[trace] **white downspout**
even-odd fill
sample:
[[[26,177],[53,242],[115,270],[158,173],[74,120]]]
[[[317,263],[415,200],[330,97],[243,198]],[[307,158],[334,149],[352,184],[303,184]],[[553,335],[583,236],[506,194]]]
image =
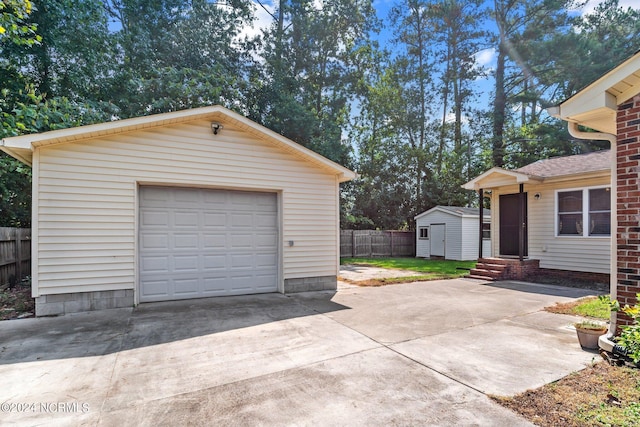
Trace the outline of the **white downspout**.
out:
[[[574,122],[568,122],[568,130],[570,135],[577,139],[594,140],[606,140],[610,142],[611,162],[611,180],[610,184],[611,210],[610,266],[610,295],[612,301],[617,299],[617,225],[617,174],[616,149],[617,135],[606,133],[583,132],[578,129],[578,124]],[[617,313],[612,311],[608,335],[612,336],[615,335],[616,327]]]

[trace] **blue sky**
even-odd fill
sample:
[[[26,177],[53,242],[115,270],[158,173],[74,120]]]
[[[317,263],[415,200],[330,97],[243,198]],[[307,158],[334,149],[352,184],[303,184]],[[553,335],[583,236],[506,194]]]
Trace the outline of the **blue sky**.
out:
[[[256,20],[252,28],[248,28],[242,33],[247,34],[258,34],[260,29],[272,24],[272,19],[256,2]],[[378,16],[383,22],[387,22],[390,9],[399,0],[374,0],[374,6]],[[477,52],[476,59],[479,66],[486,67],[489,71],[495,64],[495,52],[492,48]],[[488,101],[492,85],[491,77],[490,76],[477,80],[478,88],[481,92],[481,98]],[[575,14],[585,15],[593,11],[597,5],[605,0],[589,0],[583,8],[574,11]],[[388,45],[389,41],[392,35],[389,29],[385,29],[377,38],[382,45]],[[638,8],[640,0],[619,0],[620,6],[627,8],[627,7]],[[277,1],[271,0],[264,0],[263,4],[272,10]],[[486,0],[485,4],[489,5],[494,2],[491,0]],[[320,6],[322,0],[315,0]]]

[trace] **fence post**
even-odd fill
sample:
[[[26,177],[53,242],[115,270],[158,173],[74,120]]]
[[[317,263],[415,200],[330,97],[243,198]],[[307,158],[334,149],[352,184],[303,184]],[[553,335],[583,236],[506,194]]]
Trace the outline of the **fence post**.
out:
[[[16,246],[15,253],[15,263],[16,279],[16,283],[20,282],[22,278],[22,230],[16,228],[15,233],[15,242]]]
[[[391,249],[390,247],[391,257],[394,257],[394,231],[390,231],[390,243]]]
[[[355,231],[353,230],[351,230],[351,243],[352,241],[351,250],[351,257],[355,257],[356,251],[356,242]]]

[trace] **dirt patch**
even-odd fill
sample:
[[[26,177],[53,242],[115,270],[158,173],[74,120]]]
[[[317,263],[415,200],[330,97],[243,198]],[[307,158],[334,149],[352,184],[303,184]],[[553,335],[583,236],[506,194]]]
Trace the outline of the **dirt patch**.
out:
[[[493,399],[502,405],[520,414],[538,426],[636,426],[640,425],[640,370],[631,368],[610,366],[602,361],[583,370],[570,375],[558,381],[544,386],[536,390],[528,391],[510,398],[492,396]]]
[[[427,281],[444,279],[447,277],[442,277],[435,275],[421,275],[419,276],[391,277],[387,278],[371,278],[363,280],[354,280],[339,276],[338,280],[358,286],[369,287],[375,287],[398,284],[409,283],[420,281]]]
[[[0,290],[0,320],[6,320],[18,318],[34,317],[35,309],[35,301],[31,296],[31,284],[29,280],[25,280],[13,287]]]

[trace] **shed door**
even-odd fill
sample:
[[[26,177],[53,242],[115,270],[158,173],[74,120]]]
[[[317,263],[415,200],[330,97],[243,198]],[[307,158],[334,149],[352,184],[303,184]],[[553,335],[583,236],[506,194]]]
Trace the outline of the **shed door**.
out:
[[[445,256],[445,224],[431,224],[430,227],[431,231],[430,244],[430,256],[443,257]]]
[[[277,197],[275,193],[247,192],[238,191],[149,186],[140,188],[139,206],[139,278],[140,302],[148,302],[228,295],[236,295],[277,291],[278,261]]]

